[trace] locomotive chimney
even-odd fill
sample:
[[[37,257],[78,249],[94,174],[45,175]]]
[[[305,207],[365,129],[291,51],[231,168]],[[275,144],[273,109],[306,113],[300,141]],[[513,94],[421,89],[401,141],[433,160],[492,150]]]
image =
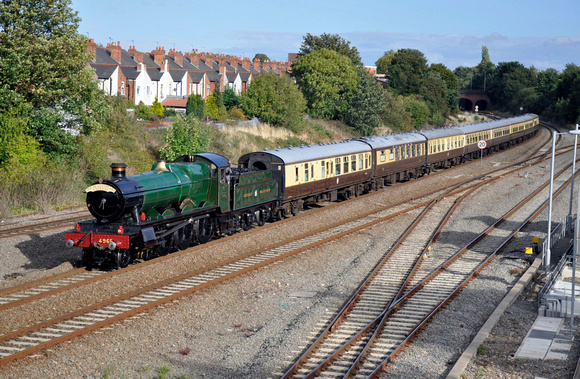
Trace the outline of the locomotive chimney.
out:
[[[110,166],[112,170],[112,178],[125,178],[126,176],[126,164],[122,163],[114,163],[110,165]]]

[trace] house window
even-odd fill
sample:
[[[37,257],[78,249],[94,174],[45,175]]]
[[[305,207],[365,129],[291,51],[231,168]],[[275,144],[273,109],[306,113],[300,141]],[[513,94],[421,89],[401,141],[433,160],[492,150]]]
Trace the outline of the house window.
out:
[[[125,94],[125,83],[123,80],[121,83],[121,95],[124,96]]]
[[[147,96],[150,96],[150,92],[151,94],[150,90],[150,86],[147,86]]]
[[[137,89],[136,94],[139,95],[140,93],[140,86],[137,86]]]

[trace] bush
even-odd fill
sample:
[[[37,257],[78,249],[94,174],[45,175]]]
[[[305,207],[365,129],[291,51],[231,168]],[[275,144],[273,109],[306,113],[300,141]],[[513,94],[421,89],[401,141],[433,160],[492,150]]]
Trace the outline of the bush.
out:
[[[211,132],[209,128],[197,120],[192,117],[187,117],[177,116],[173,123],[172,127],[168,131],[165,140],[166,146],[160,149],[160,157],[168,161],[172,161],[182,155],[191,154],[208,150],[211,139]]]
[[[186,113],[188,116],[192,116],[196,118],[201,120],[205,119],[206,115],[206,103],[200,95],[193,95],[193,94],[188,97],[188,100],[186,106]]]

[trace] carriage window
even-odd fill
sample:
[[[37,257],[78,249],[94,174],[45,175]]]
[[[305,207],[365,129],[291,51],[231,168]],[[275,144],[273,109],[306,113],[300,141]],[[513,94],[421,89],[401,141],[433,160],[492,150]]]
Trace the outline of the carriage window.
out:
[[[386,158],[385,151],[381,151],[380,157],[380,161],[383,162],[385,162]]]
[[[299,180],[299,168],[297,167],[295,168],[296,178],[296,182],[300,181]]]
[[[399,148],[395,148],[395,160],[399,160],[400,158],[400,150]]]
[[[368,154],[366,155],[365,156],[365,169],[368,169],[369,167],[369,161],[370,155]]]
[[[340,158],[336,158],[335,162],[336,170],[335,174],[340,176],[341,170]]]
[[[356,156],[352,155],[354,156],[351,156],[351,170],[352,172],[356,171]]]
[[[348,157],[343,157],[344,167],[343,171],[345,172],[343,173],[347,173],[349,172]]]
[[[406,155],[407,158],[411,157],[411,146],[408,145],[406,149],[407,152]]]
[[[321,161],[321,178],[325,178],[325,161]]]
[[[389,158],[391,161],[394,160],[394,150],[392,149],[390,149]]]
[[[412,155],[414,158],[417,154],[416,155],[416,150],[417,146],[415,145],[413,145],[412,148]]]
[[[422,145],[418,145],[417,148],[417,153],[418,155],[422,155]]]
[[[305,164],[305,168],[304,166],[305,172],[305,181],[306,183],[309,179],[309,169],[308,164]]]
[[[359,170],[362,170],[363,168],[363,154],[359,154]]]

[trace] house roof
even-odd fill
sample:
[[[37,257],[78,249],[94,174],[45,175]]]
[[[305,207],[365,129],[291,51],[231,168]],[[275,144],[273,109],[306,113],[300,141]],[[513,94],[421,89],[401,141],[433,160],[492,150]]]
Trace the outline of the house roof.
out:
[[[161,66],[154,61],[148,54],[143,54],[143,62],[146,66],[148,68],[161,68]]]
[[[117,65],[107,64],[98,64],[93,63],[89,64],[95,69],[98,79],[109,79],[118,67]]]
[[[217,72],[213,71],[207,71],[206,74],[210,82],[220,81],[219,80],[219,74]]]
[[[239,73],[240,77],[243,83],[244,82],[248,82],[250,77],[251,77],[251,73],[247,72],[248,73]]]
[[[198,72],[189,72],[189,74],[191,78],[194,83],[200,83],[203,78],[205,74],[206,73]]]
[[[235,81],[238,75],[237,73],[231,72],[226,72],[227,81],[231,83]]]
[[[101,63],[118,65],[119,63],[111,57],[109,52],[106,49],[98,47],[96,49],[95,59],[92,61],[95,63]]]
[[[188,70],[199,70],[197,69],[199,68],[192,64],[191,60],[188,58],[184,57],[183,64],[183,68],[184,68]]]
[[[136,67],[133,67],[121,66],[121,70],[125,76],[128,80],[136,80],[139,75],[140,75],[141,71],[138,71]]]
[[[153,68],[149,68],[148,66],[147,71],[147,72],[149,76],[152,81],[159,81],[161,78],[163,74],[159,69]]]
[[[121,65],[126,66],[132,66],[137,67],[138,63],[133,59],[133,55],[127,52],[123,51],[122,50],[121,61]]]
[[[182,70],[169,70],[169,72],[174,82],[178,82],[182,80],[186,72],[187,71],[180,69]]]
[[[185,96],[177,96],[179,97],[172,96],[168,96],[162,103],[163,106],[166,107],[182,108],[186,108],[188,98]]]

